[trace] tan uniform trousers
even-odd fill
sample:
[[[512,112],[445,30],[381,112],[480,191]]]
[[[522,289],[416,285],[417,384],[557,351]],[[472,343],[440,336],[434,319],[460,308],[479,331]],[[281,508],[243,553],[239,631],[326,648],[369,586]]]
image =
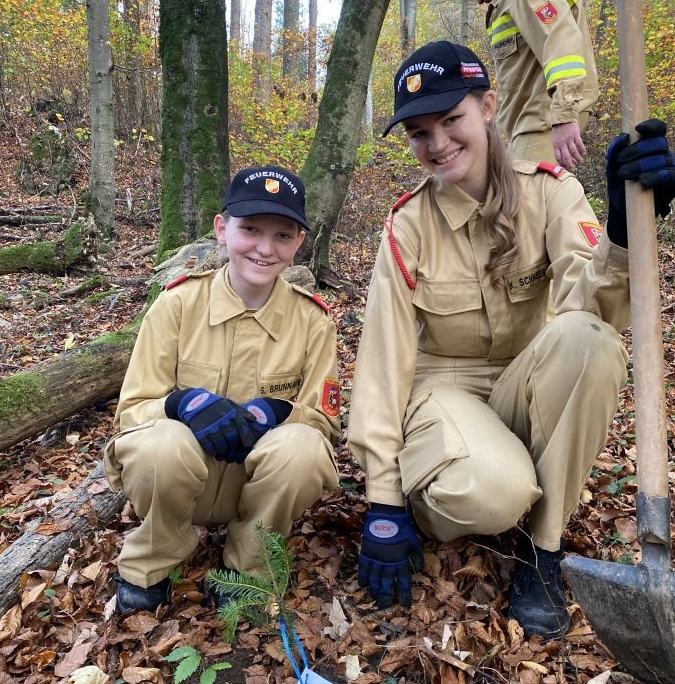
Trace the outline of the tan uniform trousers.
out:
[[[567,312],[550,321],[532,341],[504,370],[490,366],[472,367],[461,364],[444,373],[419,373],[404,425],[405,446],[399,457],[404,493],[409,494],[416,521],[428,536],[445,542],[468,534],[494,535],[514,527],[529,510],[529,529],[537,546],[550,551],[558,550],[562,531],[578,505],[580,493],[596,457],[605,443],[608,427],[617,408],[619,391],[625,382],[627,354],[615,329],[588,312]],[[436,461],[433,470],[425,472],[424,459]],[[443,448],[446,456],[429,459],[429,454],[436,454]]]
[[[558,163],[556,159],[551,139],[551,130],[544,131],[536,131],[520,134],[515,136],[508,145],[508,148],[511,158],[515,160],[522,159],[530,160],[535,162],[544,161],[554,165]],[[581,112],[579,115],[579,124],[582,135],[587,128],[590,117],[589,112]]]
[[[339,485],[331,443],[318,431],[308,425],[295,423],[279,426],[261,437],[242,465],[219,462],[202,450],[189,428],[175,420],[164,419],[155,421],[120,435],[114,442],[114,449],[106,449],[106,467],[121,471],[123,489],[143,522],[126,537],[119,556],[118,571],[124,579],[138,586],[147,587],[160,581],[195,550],[198,540],[192,524],[228,523],[223,556],[224,565],[234,570],[255,572],[259,567],[260,534],[255,530],[258,522],[288,537],[294,520],[309,506]]]

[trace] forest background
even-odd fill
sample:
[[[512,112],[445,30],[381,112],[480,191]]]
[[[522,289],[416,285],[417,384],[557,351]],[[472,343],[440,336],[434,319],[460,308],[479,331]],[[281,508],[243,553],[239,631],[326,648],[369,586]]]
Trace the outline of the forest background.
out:
[[[302,518],[289,542],[296,558],[291,602],[298,615],[298,631],[319,671],[333,681],[520,682],[524,684],[631,680],[597,639],[579,607],[572,604],[574,627],[567,640],[552,647],[525,641],[503,619],[504,596],[512,568],[508,535],[496,543],[480,539],[427,547],[427,568],[416,585],[417,607],[412,611],[377,612],[355,584],[356,555],[365,504],[361,474],[341,441],[339,448],[341,488]],[[143,310],[158,252],[162,174],[162,77],[159,50],[159,7],[154,3],[122,2],[110,4],[115,146],[115,238],[101,253],[95,269],[109,278],[102,285],[81,287],[91,279],[78,273],[42,274],[25,269],[0,274],[0,376],[8,377],[124,327]],[[217,673],[219,682],[281,682],[293,676],[278,637],[244,623],[234,644],[223,644],[213,609],[202,605],[204,572],[216,564],[220,530],[204,530],[201,549],[182,569],[180,599],[165,614],[118,623],[109,615],[110,577],[122,535],[134,524],[134,512],[126,508],[105,528],[71,546],[57,568],[28,569],[21,577],[21,601],[0,618],[0,682],[63,682],[79,665],[96,664],[115,681],[160,681],[173,677],[175,667],[163,660],[178,644],[194,645],[208,663],[231,661],[233,669]],[[85,4],[70,0],[0,0],[0,247],[57,239],[83,208],[92,154]],[[466,40],[492,69],[486,46],[483,12],[474,0],[417,0],[414,37],[403,33],[399,3],[390,4],[379,36],[353,176],[330,246],[329,258],[338,286],[321,289],[338,327],[344,425],[348,424],[350,379],[370,273],[384,217],[393,201],[422,177],[399,131],[384,140],[379,135],[392,110],[391,79],[403,56],[413,47],[434,39]],[[245,166],[274,162],[300,171],[313,141],[327,64],[335,35],[335,25],[308,26],[311,11],[298,2],[300,24],[284,30],[285,2],[271,3],[270,54],[253,50],[255,25],[239,24],[229,15],[229,166],[232,173]],[[31,528],[46,536],[63,533],[64,522],[51,516],[52,508],[85,482],[109,434],[116,401],[111,397],[0,453],[0,551],[4,554]],[[635,463],[632,393],[629,385],[568,537],[569,549],[591,556],[634,563],[639,557],[634,515]],[[607,0],[587,0],[602,94],[587,136],[588,157],[578,174],[601,221],[605,215],[604,151],[621,126],[615,5]],[[650,113],[674,126],[675,8],[672,0],[645,1],[645,35]],[[75,162],[68,182],[26,184],[33,136],[49,131],[71,143]],[[673,217],[659,225],[669,408],[673,374]]]

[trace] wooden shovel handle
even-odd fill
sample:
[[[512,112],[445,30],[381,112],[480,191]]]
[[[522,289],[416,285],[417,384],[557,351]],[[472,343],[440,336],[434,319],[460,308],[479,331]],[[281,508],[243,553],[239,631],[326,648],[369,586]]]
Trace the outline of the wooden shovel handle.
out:
[[[633,355],[638,489],[647,496],[668,496],[668,460],[664,378],[663,369],[664,365],[657,237],[652,189],[645,189],[638,181],[626,181],[626,190]],[[635,125],[648,118],[648,111],[642,2],[635,0],[617,0],[619,60],[623,130],[636,139]]]

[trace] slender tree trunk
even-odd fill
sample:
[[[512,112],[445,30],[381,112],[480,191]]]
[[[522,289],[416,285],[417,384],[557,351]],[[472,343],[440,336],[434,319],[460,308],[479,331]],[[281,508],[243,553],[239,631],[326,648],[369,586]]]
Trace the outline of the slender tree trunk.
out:
[[[400,14],[400,23],[401,51],[403,59],[409,55],[415,48],[416,22],[416,18],[417,0],[399,0]]]
[[[235,45],[235,50],[239,50],[242,41],[241,28],[241,0],[230,0],[230,39]]]
[[[466,45],[468,43],[469,21],[469,2],[472,0],[461,0],[461,8],[460,29],[459,40],[460,44]]]
[[[282,72],[285,77],[293,77],[299,80],[301,77],[300,71],[301,41],[299,16],[299,0],[284,0],[282,43]]]
[[[254,67],[254,84],[257,100],[264,106],[269,105],[271,97],[271,38],[272,16],[272,0],[255,0],[253,51]]]
[[[318,282],[321,278],[321,269],[327,268],[331,234],[337,224],[353,171],[357,151],[361,138],[363,117],[372,62],[384,18],[389,4],[389,0],[344,0],[327,68],[326,81],[320,105],[316,132],[301,174],[307,189],[307,210],[314,240],[311,268]]]
[[[91,158],[89,188],[89,205],[95,221],[102,235],[107,239],[114,237],[114,203],[115,197],[114,174],[114,133],[112,75],[113,65],[110,39],[109,6],[108,0],[88,0],[87,5],[89,76],[90,81],[91,149]]]
[[[312,92],[316,92],[317,88],[317,31],[318,11],[317,0],[309,0],[308,11],[309,18],[308,21],[308,56],[307,60],[308,70],[307,76],[310,88]]]
[[[162,262],[166,251],[185,244],[210,231],[214,215],[219,212],[223,186],[228,173],[226,145],[227,141],[227,81],[225,0],[163,0],[160,4],[160,51],[163,75],[161,228],[157,260]]]

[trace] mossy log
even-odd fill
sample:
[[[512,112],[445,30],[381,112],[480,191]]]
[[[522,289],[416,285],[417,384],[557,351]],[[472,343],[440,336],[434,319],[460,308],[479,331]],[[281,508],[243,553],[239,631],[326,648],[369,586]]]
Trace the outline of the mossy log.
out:
[[[51,510],[47,517],[32,522],[27,531],[0,555],[0,617],[16,603],[21,593],[21,583],[24,573],[45,568],[57,568],[70,548],[78,548],[83,538],[92,537],[95,530],[108,525],[121,510],[126,500],[124,493],[111,491],[106,480],[103,464],[99,463],[89,476],[72,492]],[[39,531],[49,529],[61,530],[55,534],[43,534]]]
[[[117,395],[121,387],[140,323],[140,319],[126,328],[113,334],[108,334],[78,348],[70,350],[18,373],[0,378],[0,452],[46,429],[52,425],[97,402]],[[314,281],[309,268],[302,266],[291,266],[284,273],[286,279],[307,289],[312,289]],[[171,275],[175,277],[178,272],[172,270]]]
[[[107,398],[116,396],[121,386],[139,325],[135,323],[122,331],[114,334],[104,336],[79,348],[73,349],[18,373],[0,378],[0,452],[87,407]]]
[[[97,232],[92,216],[85,221],[78,221],[68,228],[63,234],[62,238],[56,241],[47,241],[30,244],[12,245],[0,249],[0,275],[25,271],[44,273],[58,276],[75,272],[85,273],[95,269],[97,254]]]

